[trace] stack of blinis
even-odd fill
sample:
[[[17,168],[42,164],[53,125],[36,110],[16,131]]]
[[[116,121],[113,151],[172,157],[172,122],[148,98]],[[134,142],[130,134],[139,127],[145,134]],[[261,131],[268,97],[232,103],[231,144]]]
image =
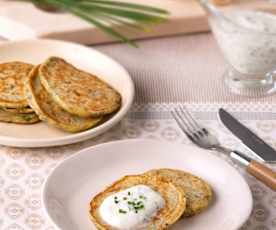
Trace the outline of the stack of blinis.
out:
[[[211,203],[213,195],[212,189],[208,183],[202,179],[190,173],[178,169],[163,168],[159,169],[152,169],[141,174],[131,175],[127,175],[119,179],[94,196],[91,201],[89,206],[90,216],[97,229],[102,230],[134,229],[147,230],[162,230],[170,227],[180,219],[197,215],[207,208]]]
[[[37,66],[26,63],[18,62],[12,62],[0,64],[0,121],[24,124],[32,124],[41,121],[47,122],[50,125],[68,132],[79,132],[93,127],[101,123],[109,116],[117,111],[121,105],[121,96],[116,90],[96,76],[78,69],[64,60],[58,57],[50,57],[43,63]]]

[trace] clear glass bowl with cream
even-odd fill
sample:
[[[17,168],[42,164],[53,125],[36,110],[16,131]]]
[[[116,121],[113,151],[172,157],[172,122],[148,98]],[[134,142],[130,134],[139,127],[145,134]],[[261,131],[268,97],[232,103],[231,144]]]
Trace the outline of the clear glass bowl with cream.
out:
[[[210,14],[209,17],[209,23],[212,31],[225,58],[229,64],[229,68],[224,75],[225,82],[232,92],[242,95],[251,96],[259,96],[268,95],[275,92],[276,87],[274,78],[276,74],[276,15],[267,12],[261,11],[262,8],[255,4],[253,8],[251,3],[250,8],[231,6],[225,10],[219,11],[207,4],[207,9]],[[271,5],[264,9],[276,9],[276,4],[267,3]],[[263,5],[265,1],[260,1],[262,7]],[[258,4],[259,1],[251,1]]]

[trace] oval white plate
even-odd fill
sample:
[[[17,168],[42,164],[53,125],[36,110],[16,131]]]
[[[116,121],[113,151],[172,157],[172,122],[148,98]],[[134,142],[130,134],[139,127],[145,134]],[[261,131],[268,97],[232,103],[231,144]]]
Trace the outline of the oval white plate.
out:
[[[78,67],[82,69],[97,75],[119,91],[122,97],[122,104],[121,108],[111,119],[95,128],[75,134],[67,133],[47,125],[46,123],[42,122],[32,125],[21,125],[4,123],[0,122],[0,144],[5,145],[23,147],[32,147],[53,146],[74,143],[90,138],[94,137],[104,132],[119,122],[129,109],[132,103],[134,95],[134,88],[132,80],[126,70],[116,62],[110,58],[91,48],[87,48],[83,46],[67,42],[52,40],[27,40],[29,41],[9,42],[0,45],[0,63],[11,61],[22,61],[37,64],[42,63],[48,56],[58,56],[63,58]]]
[[[208,152],[195,147],[156,141],[138,139],[112,142],[85,149],[79,153],[61,163],[51,174],[45,183],[42,197],[44,209],[57,228],[65,230],[87,230],[96,229],[89,218],[89,203],[92,197],[114,181],[125,175],[132,174],[142,173],[147,170],[157,168],[166,167],[185,170],[201,177],[207,181],[212,187],[215,195],[213,202],[209,208],[197,216],[178,221],[171,229],[200,230],[235,230],[240,228],[250,215],[252,208],[252,196],[249,187],[241,175],[232,167],[229,164]]]

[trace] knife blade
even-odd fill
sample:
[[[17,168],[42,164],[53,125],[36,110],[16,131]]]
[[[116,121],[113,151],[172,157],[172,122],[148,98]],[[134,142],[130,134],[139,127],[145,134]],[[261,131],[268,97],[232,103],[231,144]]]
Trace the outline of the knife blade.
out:
[[[244,125],[242,124],[235,118],[229,113],[225,110],[221,108],[220,110],[219,108],[219,117],[221,121],[235,136],[239,138],[244,145],[245,145],[261,158],[263,160],[266,162],[275,162],[276,160],[276,151],[269,145]]]

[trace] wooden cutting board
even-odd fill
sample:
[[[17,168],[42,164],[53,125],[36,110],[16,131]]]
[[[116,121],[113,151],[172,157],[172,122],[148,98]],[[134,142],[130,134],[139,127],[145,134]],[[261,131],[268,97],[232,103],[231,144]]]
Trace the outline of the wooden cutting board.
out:
[[[101,43],[106,42],[113,41],[113,39],[89,24],[72,15],[64,13],[49,13],[41,11],[29,3],[13,2],[6,3],[2,1],[0,4],[0,35],[11,40],[16,40],[34,38],[53,38],[67,40],[87,44]],[[195,0],[138,0],[139,3],[152,5],[166,9],[171,13],[167,22],[154,26],[150,32],[138,32],[132,33],[126,32],[127,35],[133,38],[143,38],[184,33],[188,33],[208,30],[207,20],[204,12]]]
[[[0,0],[0,36],[4,37],[10,40],[18,40],[36,38],[50,38],[66,40],[86,44],[93,44],[113,41],[113,38],[112,38],[86,22],[76,17],[66,13],[48,13],[36,8],[31,3]],[[207,20],[207,16],[196,0],[124,0],[138,3],[151,5],[166,9],[170,12],[169,20],[161,24],[155,25],[150,32],[130,32],[124,31],[129,37],[137,39],[188,33],[201,32],[209,30]],[[248,2],[252,2],[252,0],[240,0],[244,3]],[[234,4],[240,4],[240,1],[236,0]]]

